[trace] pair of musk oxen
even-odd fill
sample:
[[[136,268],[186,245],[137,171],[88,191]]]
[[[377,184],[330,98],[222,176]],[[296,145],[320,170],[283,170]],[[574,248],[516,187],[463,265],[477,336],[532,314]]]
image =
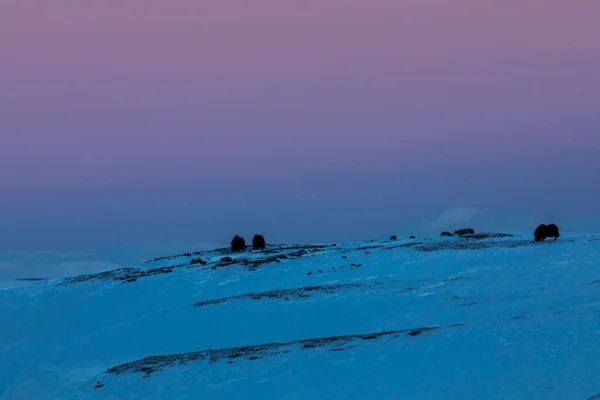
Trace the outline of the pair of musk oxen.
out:
[[[231,242],[231,248],[232,252],[240,252],[246,250],[246,244],[244,238],[238,235],[235,235]],[[253,250],[261,250],[266,248],[266,243],[264,238],[261,234],[257,234],[253,236],[252,245]]]

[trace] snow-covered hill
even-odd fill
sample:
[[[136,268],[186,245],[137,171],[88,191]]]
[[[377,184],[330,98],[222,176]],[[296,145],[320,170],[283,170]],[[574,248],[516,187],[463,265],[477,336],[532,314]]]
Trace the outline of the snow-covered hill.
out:
[[[36,282],[0,291],[0,400],[73,399],[531,399],[600,399],[600,238],[592,235],[564,235],[557,242],[534,243],[530,234],[508,237],[424,239],[301,246],[270,246],[267,251],[232,255],[222,250],[160,258],[143,265],[68,278]]]

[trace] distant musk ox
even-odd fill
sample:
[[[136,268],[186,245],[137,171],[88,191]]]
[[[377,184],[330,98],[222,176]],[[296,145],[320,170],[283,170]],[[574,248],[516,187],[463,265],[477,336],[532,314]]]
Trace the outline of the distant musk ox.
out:
[[[454,232],[455,235],[460,235],[458,236],[465,235],[471,235],[475,234],[475,233],[474,229],[466,228],[464,229],[459,229]]]
[[[246,248],[246,244],[244,239],[238,235],[235,235],[232,240],[231,243],[231,248],[232,252],[240,252],[245,250]]]
[[[263,236],[259,234],[255,234],[252,241],[252,246],[254,250],[261,250],[266,248],[266,244],[265,240]]]
[[[560,235],[559,232],[559,228],[554,224],[545,225],[547,224],[540,224],[534,232],[534,238],[536,242],[544,241],[546,238],[553,237],[555,241]]]

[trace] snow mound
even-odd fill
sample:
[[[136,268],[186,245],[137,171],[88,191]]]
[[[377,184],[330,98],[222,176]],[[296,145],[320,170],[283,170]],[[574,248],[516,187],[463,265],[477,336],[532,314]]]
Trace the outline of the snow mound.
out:
[[[559,240],[535,244],[529,234],[360,242],[303,246],[271,245],[264,251],[231,254],[225,249],[158,257],[146,263],[65,278],[40,281],[0,291],[0,400],[45,399],[229,399],[250,398],[273,399],[591,399],[600,394],[600,370],[597,366],[600,345],[600,236],[564,234]]]

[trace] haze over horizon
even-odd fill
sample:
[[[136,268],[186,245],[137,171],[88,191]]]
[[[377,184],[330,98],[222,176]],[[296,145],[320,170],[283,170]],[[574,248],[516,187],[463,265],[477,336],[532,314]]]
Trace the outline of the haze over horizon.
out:
[[[36,0],[3,0],[0,9],[0,250],[83,250],[117,247],[125,243],[226,243],[235,232],[257,232],[289,242],[363,239],[383,234],[446,209],[464,205],[485,212],[542,216],[557,221],[571,221],[599,215],[600,135],[600,3],[593,0],[503,1],[473,1],[309,0],[293,3],[270,1],[114,0],[90,3],[71,0],[52,3]],[[586,230],[594,223],[584,221],[568,230]]]

